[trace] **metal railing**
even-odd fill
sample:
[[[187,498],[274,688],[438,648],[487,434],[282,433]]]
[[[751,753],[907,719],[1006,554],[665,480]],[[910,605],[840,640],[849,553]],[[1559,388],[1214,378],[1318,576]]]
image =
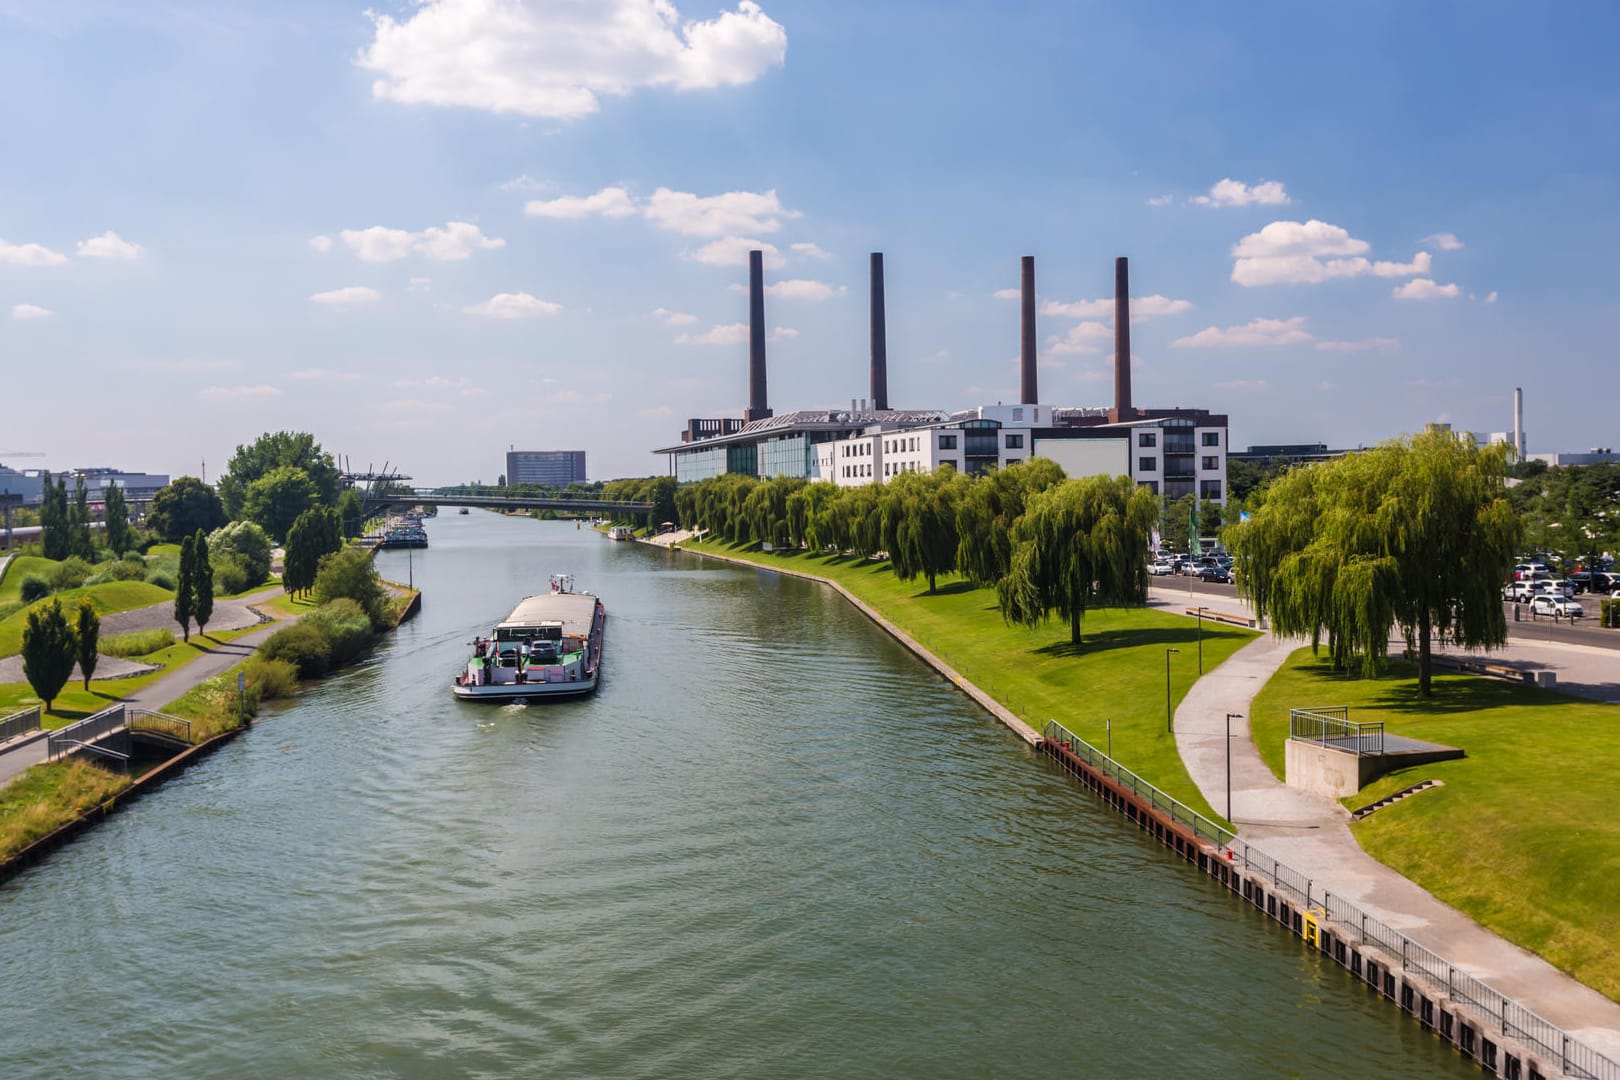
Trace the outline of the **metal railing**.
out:
[[[191,743],[191,721],[152,710],[136,709],[130,711],[126,721],[127,730],[152,732],[170,737],[187,743]]]
[[[121,704],[111,706],[85,719],[50,733],[47,737],[46,761],[54,761],[88,744],[92,744],[125,727],[125,706]]]
[[[1404,971],[1421,977],[1452,1000],[1466,1003],[1490,1018],[1502,1033],[1525,1043],[1550,1062],[1558,1062],[1566,1075],[1587,1080],[1620,1080],[1620,1063],[1592,1048],[1518,1002],[1501,994],[1454,964],[1346,900],[1326,890],[1315,892],[1314,880],[1248,844],[1229,831],[1146,782],[1055,721],[1049,721],[1043,732],[1047,739],[1062,746],[1093,769],[1120,782],[1161,812],[1232,853],[1232,865],[1240,861],[1251,874],[1271,877],[1273,890],[1288,893],[1302,910],[1318,906],[1335,925],[1332,932],[1345,939],[1358,935],[1362,943],[1375,945],[1399,960]]]
[[[35,707],[12,714],[0,720],[0,743],[5,741],[38,730],[41,726],[41,707]]]
[[[67,753],[76,752],[83,752],[95,757],[104,758],[114,763],[122,770],[127,772],[128,763],[131,758],[129,753],[113,750],[102,745],[74,740],[66,740],[64,744]]]
[[[1384,726],[1382,722],[1353,722],[1348,719],[1348,706],[1312,709],[1290,709],[1290,738],[1317,743],[1322,746],[1362,755],[1375,755],[1384,753]]]

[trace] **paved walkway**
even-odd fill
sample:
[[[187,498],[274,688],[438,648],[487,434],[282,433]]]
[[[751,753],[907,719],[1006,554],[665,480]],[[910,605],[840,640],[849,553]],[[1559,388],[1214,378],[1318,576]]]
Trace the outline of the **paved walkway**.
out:
[[[1352,902],[1611,1057],[1620,1057],[1620,1005],[1483,927],[1364,852],[1350,832],[1347,812],[1337,803],[1286,787],[1266,767],[1250,738],[1247,719],[1254,696],[1302,641],[1280,640],[1268,634],[1252,642],[1195,683],[1175,713],[1176,744],[1193,779],[1213,808],[1226,811],[1228,783],[1226,713],[1242,714],[1231,721],[1230,757],[1231,817],[1243,839],[1313,880],[1317,891],[1327,891]],[[1172,598],[1184,607],[1184,594]]]
[[[1560,641],[1536,641],[1520,636],[1511,638],[1504,648],[1490,651],[1454,649],[1442,645],[1435,648],[1436,653],[1458,655],[1528,671],[1546,670],[1556,673],[1555,689],[1561,692],[1605,702],[1620,704],[1620,658],[1613,649]],[[1392,652],[1398,652],[1397,646],[1392,644]]]

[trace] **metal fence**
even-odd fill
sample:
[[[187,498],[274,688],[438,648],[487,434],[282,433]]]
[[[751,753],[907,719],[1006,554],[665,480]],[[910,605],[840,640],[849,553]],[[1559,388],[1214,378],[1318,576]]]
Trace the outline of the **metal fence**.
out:
[[[41,725],[41,708],[36,706],[0,719],[0,743],[5,741],[38,730]]]
[[[191,743],[191,724],[188,720],[152,710],[135,709],[129,712],[126,722],[127,729],[131,731],[145,731],[165,735],[184,742]]]
[[[1249,873],[1270,877],[1274,891],[1287,891],[1301,909],[1319,907],[1343,939],[1358,935],[1362,943],[1375,945],[1399,960],[1403,969],[1443,989],[1448,999],[1467,1003],[1493,1020],[1503,1034],[1520,1040],[1550,1061],[1558,1061],[1566,1075],[1584,1080],[1620,1080],[1620,1064],[1584,1043],[1516,1001],[1506,997],[1436,953],[1328,890],[1316,890],[1314,880],[1274,859],[1127,770],[1057,722],[1051,720],[1042,732],[1046,738],[1064,747],[1094,769],[1122,783],[1177,823],[1190,827],[1195,834],[1231,851],[1234,866],[1239,860]]]
[[[95,743],[109,735],[125,728],[125,705],[113,705],[85,719],[50,733],[47,737],[47,761],[55,761],[69,753]]]
[[[1349,720],[1347,706],[1313,709],[1290,709],[1290,737],[1357,754],[1357,756],[1382,754],[1384,750],[1384,726],[1382,722],[1357,723]]]

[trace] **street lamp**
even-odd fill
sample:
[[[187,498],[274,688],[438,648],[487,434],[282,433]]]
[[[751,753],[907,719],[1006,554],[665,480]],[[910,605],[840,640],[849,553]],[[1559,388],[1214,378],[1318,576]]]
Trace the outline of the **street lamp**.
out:
[[[1167,647],[1165,659],[1166,710],[1167,718],[1167,732],[1173,733],[1173,716],[1171,704],[1170,659],[1171,653],[1179,653],[1179,649]]]
[[[1230,729],[1231,720],[1235,718],[1241,719],[1243,714],[1226,713],[1226,817],[1229,822],[1233,821],[1231,805],[1231,773],[1230,740],[1231,736]]]
[[[1107,734],[1107,755],[1112,761],[1111,742],[1111,719],[1105,719],[1105,726]]]
[[[1200,605],[1197,609],[1198,623],[1197,622],[1198,633],[1198,669],[1200,677],[1203,673],[1202,660],[1202,643],[1201,639],[1202,615],[1206,608]]]

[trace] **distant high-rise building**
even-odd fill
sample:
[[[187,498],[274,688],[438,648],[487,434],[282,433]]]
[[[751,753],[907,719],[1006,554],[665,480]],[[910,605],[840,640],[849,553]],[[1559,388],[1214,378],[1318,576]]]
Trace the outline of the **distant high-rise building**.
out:
[[[531,484],[550,487],[557,487],[586,482],[586,453],[582,450],[518,451],[514,449],[507,452],[505,473],[508,485]]]

